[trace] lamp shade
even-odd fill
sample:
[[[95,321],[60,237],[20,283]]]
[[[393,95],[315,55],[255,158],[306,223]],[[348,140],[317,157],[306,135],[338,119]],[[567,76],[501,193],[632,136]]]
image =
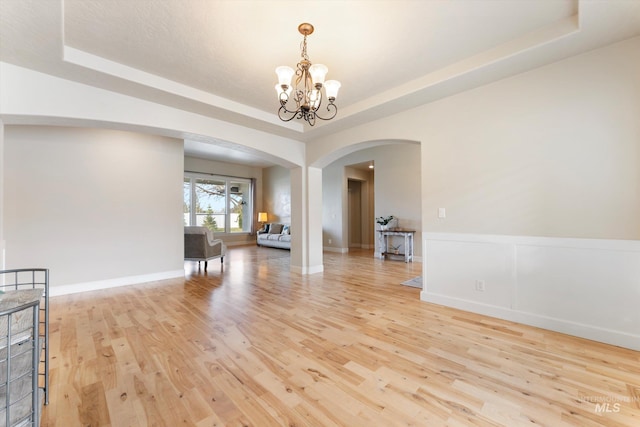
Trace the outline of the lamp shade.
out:
[[[340,82],[339,82],[335,80],[327,80],[324,84],[324,86],[327,98],[335,100],[337,98],[338,90],[339,90],[341,86]]]
[[[279,83],[281,85],[291,86],[291,80],[294,74],[294,70],[290,67],[286,66],[278,66],[275,71],[278,77]]]
[[[268,221],[267,217],[267,213],[265,212],[259,212],[258,215],[258,222],[259,222],[263,223]]]
[[[313,85],[319,84],[323,84],[325,80],[325,77],[328,72],[328,68],[322,64],[314,64],[309,68],[309,72],[312,78]]]

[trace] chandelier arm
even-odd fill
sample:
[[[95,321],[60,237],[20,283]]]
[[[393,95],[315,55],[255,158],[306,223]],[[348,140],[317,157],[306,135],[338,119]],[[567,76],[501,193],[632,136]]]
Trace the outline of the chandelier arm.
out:
[[[308,114],[307,112],[305,119],[309,124],[310,126],[314,126],[316,117],[317,117],[315,112],[309,112]]]
[[[304,104],[304,93],[303,91],[296,88],[293,98],[296,104],[296,110],[300,109],[302,107],[300,106]]]
[[[296,77],[295,86],[293,87],[298,88],[300,85],[300,83],[305,76],[305,72],[300,62],[296,66],[296,71],[295,73]]]
[[[336,105],[330,102],[325,109],[329,112],[329,116],[323,117],[316,110],[315,115],[318,119],[326,121],[333,119],[337,114],[338,109]]]
[[[293,111],[288,110],[283,104],[279,109],[278,112],[278,117],[283,121],[288,122],[292,120],[301,113],[300,109]],[[291,117],[287,118],[286,114],[291,114]],[[299,118],[301,117],[296,117]]]
[[[305,109],[301,106],[297,106],[296,109],[293,110],[289,110],[286,106],[288,102],[281,102],[281,107],[280,105],[279,111],[283,111],[284,113],[291,114],[295,114]]]

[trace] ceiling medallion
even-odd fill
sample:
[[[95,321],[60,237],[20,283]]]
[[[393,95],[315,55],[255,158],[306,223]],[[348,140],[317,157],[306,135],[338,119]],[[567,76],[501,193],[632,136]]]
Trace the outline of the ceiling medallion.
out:
[[[312,65],[307,54],[307,36],[313,33],[315,27],[308,23],[303,23],[298,26],[298,30],[304,37],[301,47],[301,59],[295,71],[291,67],[285,66],[277,67],[275,71],[278,76],[279,83],[275,86],[280,104],[278,115],[280,119],[287,122],[293,119],[303,119],[313,126],[316,120],[331,120],[337,115],[337,107],[334,103],[341,84],[335,80],[325,80],[328,69],[325,65],[319,64]],[[319,110],[325,96],[328,102],[325,116],[320,115]],[[295,73],[295,86],[291,87],[291,81]],[[296,103],[293,109],[293,102],[289,103],[290,98]],[[325,95],[323,96],[322,88],[324,88]]]

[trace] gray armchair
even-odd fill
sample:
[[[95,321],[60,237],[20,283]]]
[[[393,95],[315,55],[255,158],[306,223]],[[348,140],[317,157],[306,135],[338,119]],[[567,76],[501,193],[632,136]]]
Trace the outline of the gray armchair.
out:
[[[207,228],[202,226],[184,226],[184,260],[197,261],[200,265],[200,261],[204,261],[205,271],[207,270],[208,261],[213,259],[220,258],[222,264],[226,253],[226,247],[222,240],[214,238],[213,232]]]

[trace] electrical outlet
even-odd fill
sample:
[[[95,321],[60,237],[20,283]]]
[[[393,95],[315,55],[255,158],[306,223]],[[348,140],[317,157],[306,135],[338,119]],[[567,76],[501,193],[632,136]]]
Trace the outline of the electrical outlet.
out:
[[[475,285],[475,290],[479,292],[484,292],[485,290],[485,281],[483,280],[476,280]]]
[[[331,244],[332,244],[332,239],[328,239],[328,243]]]

